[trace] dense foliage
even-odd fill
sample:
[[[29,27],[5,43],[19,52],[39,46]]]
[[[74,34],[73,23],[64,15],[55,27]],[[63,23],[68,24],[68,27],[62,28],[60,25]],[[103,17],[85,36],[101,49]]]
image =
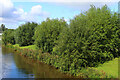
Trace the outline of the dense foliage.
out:
[[[64,19],[59,19],[61,20],[57,19],[52,19],[51,21],[48,17],[47,20],[42,22],[41,24],[36,27],[34,38],[35,40],[35,44],[41,49],[42,49],[43,52],[51,52],[53,48],[55,45],[55,41],[59,39],[60,32],[62,31],[64,27],[67,27],[67,24]]]
[[[13,29],[9,29],[5,31],[4,32],[2,35],[2,43],[5,45],[9,44],[7,43],[14,44],[15,44],[14,31]]]
[[[0,34],[1,33],[9,28],[6,28],[4,24],[1,24],[0,30]]]
[[[90,67],[98,65],[98,63],[102,63],[106,61],[110,60],[120,55],[120,26],[118,26],[118,17],[117,13],[112,14],[108,8],[107,6],[103,6],[100,10],[100,8],[95,8],[94,6],[90,6],[92,7],[86,12],[82,14],[78,15],[72,20],[70,22],[70,28],[69,28],[63,32],[60,36],[60,39],[56,42],[58,42],[56,46],[55,48],[54,46],[54,53],[57,55],[64,57],[66,62],[62,65],[64,71],[71,71],[72,73],[76,72],[77,69],[81,69],[83,67]]]
[[[16,43],[20,45],[21,46],[25,46],[32,45],[34,43],[34,39],[32,38],[34,34],[35,27],[37,26],[37,23],[31,22],[33,23],[28,22],[27,23],[20,26],[18,26],[20,27],[16,29],[15,35],[15,39]]]
[[[95,6],[91,6],[89,10],[74,17],[74,19],[70,20],[70,24],[68,25],[64,19],[47,19],[40,24],[38,25],[35,23],[27,23],[23,25],[16,29],[15,34],[15,42],[21,46],[25,46],[30,45],[34,43],[38,48],[42,50],[43,54],[38,53],[40,52],[36,52],[30,53],[32,52],[26,52],[29,50],[26,50],[21,54],[30,57],[55,66],[61,70],[65,72],[70,72],[71,74],[75,74],[81,70],[83,68],[96,66],[100,63],[105,63],[103,62],[111,60],[114,58],[120,56],[120,27],[118,18],[118,14],[116,13],[111,12],[107,6],[106,5],[101,8],[96,8]],[[9,31],[5,31],[3,35],[3,41],[5,45],[8,43],[14,44],[11,42],[9,42],[13,39],[7,40],[7,38],[9,33],[13,36]],[[51,53],[53,54],[48,54]]]

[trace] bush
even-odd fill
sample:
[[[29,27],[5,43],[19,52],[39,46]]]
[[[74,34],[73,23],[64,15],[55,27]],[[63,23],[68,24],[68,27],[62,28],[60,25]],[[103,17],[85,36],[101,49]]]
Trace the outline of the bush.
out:
[[[34,43],[34,39],[32,38],[34,35],[34,31],[36,30],[34,30],[37,25],[37,23],[31,22],[33,23],[28,22],[27,23],[20,26],[18,26],[20,27],[16,29],[15,34],[15,39],[16,43],[20,45],[21,46],[25,46],[32,45]]]
[[[104,63],[104,62],[112,59],[115,57],[117,57],[120,51],[119,46],[120,39],[119,34],[120,28],[118,25],[118,18],[116,13],[114,13],[112,14],[106,5],[101,8],[96,8],[93,6],[86,12],[82,14],[78,15],[73,19],[70,22],[70,27],[65,29],[60,35],[60,37],[58,41],[57,40],[57,44],[53,49],[53,53],[60,56],[65,57],[66,61],[64,65],[63,63],[63,70],[66,71],[66,70],[75,73],[78,68],[79,70],[83,67],[91,67],[96,66],[100,63]]]
[[[97,79],[99,80],[100,77],[101,78],[115,78],[111,75],[109,75],[104,72],[105,71],[100,71],[96,69],[92,68],[88,67],[90,68],[81,69],[83,70],[79,71],[81,72],[76,75],[79,76],[80,76],[84,78],[94,78],[92,79],[97,78],[99,78]]]
[[[26,24],[19,27],[16,31],[15,40],[16,38],[16,44],[17,42],[20,46],[24,46],[31,45],[35,40],[35,44],[38,48],[42,49],[42,52],[48,52],[53,54],[51,55],[50,55],[46,53],[41,53],[41,54],[38,52],[36,53],[30,50],[24,49],[22,55],[27,56],[31,58],[36,60],[37,59],[48,64],[56,66],[57,68],[59,67],[61,71],[72,73],[70,74],[76,75],[82,68],[91,67],[97,66],[99,63],[103,63],[106,61],[112,60],[115,56],[116,57],[120,56],[120,27],[118,23],[118,17],[117,13],[111,13],[111,12],[106,5],[101,8],[96,8],[93,6],[87,11],[76,16],[75,17],[74,19],[70,20],[70,23],[68,27],[67,23],[63,20],[65,19],[48,19],[37,26],[37,24],[35,23],[26,23]],[[4,37],[3,39],[5,44],[6,44],[11,41],[6,41],[6,35],[9,33],[3,33]],[[93,74],[87,77],[99,77],[101,77],[98,75],[96,76],[96,74]],[[88,74],[84,74],[84,75],[88,75],[92,73],[89,73]],[[87,69],[90,71],[88,72],[91,72],[91,69]]]
[[[62,28],[67,27],[67,24],[64,19],[59,19],[61,20],[55,19],[50,20],[48,17],[47,20],[42,22],[41,24],[36,27],[35,32],[34,38],[35,40],[35,45],[42,49],[43,52],[52,52],[53,48],[55,45],[56,40],[60,39],[59,38],[60,32],[64,29]]]
[[[14,31],[13,29],[7,29],[9,30],[4,31],[2,35],[2,43],[5,45],[9,44],[7,43],[14,44],[15,44]]]

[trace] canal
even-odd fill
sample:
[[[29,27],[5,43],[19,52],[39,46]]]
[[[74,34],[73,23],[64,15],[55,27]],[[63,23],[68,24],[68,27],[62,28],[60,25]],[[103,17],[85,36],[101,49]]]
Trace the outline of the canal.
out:
[[[15,53],[10,49],[3,47],[0,46],[0,56],[1,54],[0,58],[2,62],[2,68],[0,68],[2,70],[0,70],[2,73],[2,78],[71,78],[73,77],[67,74],[62,73],[57,69],[54,67],[43,63],[39,63],[35,61],[29,59],[19,55],[20,54]]]

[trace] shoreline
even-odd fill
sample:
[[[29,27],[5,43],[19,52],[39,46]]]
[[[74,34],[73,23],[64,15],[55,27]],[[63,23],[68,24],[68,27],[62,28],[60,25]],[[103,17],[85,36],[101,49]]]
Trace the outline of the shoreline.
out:
[[[75,73],[77,75],[70,74],[69,70],[68,72],[67,70],[66,72],[61,70],[60,67],[61,66],[56,66],[55,64],[51,63],[52,61],[56,62],[59,60],[55,58],[58,58],[58,55],[57,57],[54,55],[52,55],[48,53],[42,53],[41,51],[29,49],[28,48],[24,48],[16,47],[10,44],[6,46],[1,45],[3,46],[2,47],[10,48],[11,49],[16,53],[19,55],[29,59],[36,62],[40,64],[41,63],[43,63],[56,68],[58,70],[64,74],[65,74],[79,78],[85,79],[83,78],[90,78],[86,76],[89,76],[85,73],[88,73],[85,71],[91,72],[89,71],[94,72],[95,72],[95,75],[99,74],[97,75],[99,75],[98,79],[100,76],[100,79],[102,74],[103,78],[107,77],[105,78],[109,77],[113,78],[113,76],[105,74],[104,73],[103,71],[102,73],[97,70],[93,68],[92,67],[87,69],[88,68],[84,68],[85,72],[81,72]],[[89,74],[92,75],[94,75],[94,73]],[[36,55],[36,53],[38,54],[40,55]]]
[[[79,76],[75,76],[67,72],[61,71],[59,68],[54,66],[55,65],[47,64],[47,62],[38,60],[36,59],[34,59],[23,54],[21,54],[23,53],[19,51],[20,49],[23,50],[26,48],[22,49],[17,47],[12,46],[14,45],[11,45],[7,46],[9,45],[6,46],[2,45],[1,47],[12,49],[13,53],[18,54],[18,55],[30,60],[39,64],[42,63],[42,64],[46,64],[52,67],[53,67],[62,73],[68,75],[72,77],[74,77],[81,78]],[[49,55],[47,54],[45,53],[45,55]],[[29,50],[31,49],[26,49]],[[34,51],[34,50],[33,49],[33,51]],[[43,54],[44,54],[44,53],[43,52]],[[32,65],[32,64],[31,63],[31,65]]]

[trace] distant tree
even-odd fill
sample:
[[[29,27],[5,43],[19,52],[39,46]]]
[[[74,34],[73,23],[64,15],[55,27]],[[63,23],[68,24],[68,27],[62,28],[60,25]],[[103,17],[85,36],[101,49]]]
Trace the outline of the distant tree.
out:
[[[4,24],[1,24],[0,31],[4,31],[9,29],[7,28],[6,28]]]
[[[7,45],[8,43],[13,44],[15,44],[14,31],[14,29],[7,29],[9,30],[4,31],[2,35],[2,41],[4,45]]]
[[[15,34],[15,39],[16,43],[20,45],[21,46],[25,46],[32,45],[34,43],[34,39],[32,38],[34,34],[34,31],[36,30],[34,30],[37,25],[37,23],[31,22],[33,23],[28,22],[24,24],[20,26],[18,26],[20,27],[16,29]]]
[[[2,31],[5,31],[5,25],[3,24],[1,24],[1,27]]]

